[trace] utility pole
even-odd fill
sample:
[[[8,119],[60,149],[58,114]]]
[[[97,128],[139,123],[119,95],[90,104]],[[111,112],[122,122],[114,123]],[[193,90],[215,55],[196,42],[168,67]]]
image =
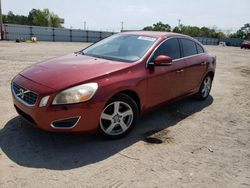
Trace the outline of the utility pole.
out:
[[[2,13],[1,0],[0,1],[0,30],[1,40],[3,40],[3,26]]]
[[[86,24],[87,24],[85,20],[84,22],[84,30],[86,30]]]
[[[124,22],[122,20],[121,25],[121,33],[124,29]]]
[[[181,23],[181,19],[178,19],[178,26],[180,30]]]

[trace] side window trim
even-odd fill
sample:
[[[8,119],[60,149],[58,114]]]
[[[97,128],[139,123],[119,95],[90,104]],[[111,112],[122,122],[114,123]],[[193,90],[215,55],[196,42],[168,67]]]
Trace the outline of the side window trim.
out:
[[[183,52],[181,43],[179,38],[177,37],[175,38],[177,39],[179,46],[179,48],[180,52],[179,50],[180,54],[180,58],[179,58],[180,60],[183,56]],[[175,60],[176,60],[176,59],[175,58]],[[177,60],[178,60],[178,59],[177,58]]]
[[[178,38],[179,43],[181,52],[181,59],[186,57],[184,57],[183,46],[181,40],[181,38]]]
[[[196,54],[199,54],[198,48],[198,44],[196,43],[195,42],[196,50]]]
[[[177,36],[173,36],[168,38],[167,38],[160,43],[154,50],[150,55],[147,60],[145,65],[147,68],[149,64],[153,62],[150,62],[155,52],[165,41],[175,38],[178,40],[180,48],[180,51],[181,57],[178,59],[173,60],[173,62],[174,62],[188,58],[200,55],[201,54],[205,53],[205,51],[203,47],[202,46],[203,52],[203,53],[187,56],[184,57],[183,48],[182,43],[180,39],[187,39],[193,41],[195,44],[198,43],[193,40],[186,37]],[[197,49],[197,46],[196,47]]]

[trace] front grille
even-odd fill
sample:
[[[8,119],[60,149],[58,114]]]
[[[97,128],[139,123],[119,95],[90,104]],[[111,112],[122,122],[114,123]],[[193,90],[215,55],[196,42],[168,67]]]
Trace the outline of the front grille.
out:
[[[12,90],[16,98],[23,103],[29,106],[33,106],[35,104],[38,97],[39,96],[35,93],[18,85],[14,83],[12,85]]]

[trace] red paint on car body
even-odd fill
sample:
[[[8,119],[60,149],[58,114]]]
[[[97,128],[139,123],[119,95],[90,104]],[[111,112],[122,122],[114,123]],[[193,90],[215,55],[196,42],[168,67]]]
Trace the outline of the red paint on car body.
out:
[[[140,113],[143,113],[154,107],[181,97],[188,96],[197,93],[204,76],[210,72],[214,73],[215,69],[215,58],[208,54],[204,48],[204,53],[198,54],[194,56],[178,58],[171,66],[149,66],[148,59],[158,46],[165,40],[169,38],[186,38],[193,41],[198,42],[190,37],[174,33],[154,32],[127,32],[120,35],[134,35],[150,37],[156,37],[157,40],[141,59],[132,63],[104,59],[77,54],[72,54],[52,59],[39,63],[28,68],[17,75],[12,82],[24,88],[33,91],[39,95],[34,106],[30,107],[24,104],[13,95],[14,105],[24,113],[32,118],[37,127],[47,131],[68,132],[94,132],[97,130],[101,113],[107,102],[115,95],[121,92],[131,92],[138,97]],[[59,92],[71,87],[90,82],[98,83],[98,89],[92,99],[86,102],[76,104],[60,105],[52,105],[52,101]],[[65,119],[72,117],[81,117],[77,125],[70,129],[56,129],[51,126],[52,122],[56,120]],[[39,107],[40,100],[46,96],[50,97],[45,107]]]

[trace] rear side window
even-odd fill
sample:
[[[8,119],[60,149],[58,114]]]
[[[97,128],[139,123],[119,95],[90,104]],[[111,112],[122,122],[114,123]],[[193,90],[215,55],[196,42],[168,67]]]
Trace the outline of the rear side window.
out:
[[[203,53],[204,53],[204,49],[198,44],[196,42],[197,50],[198,54]]]
[[[180,48],[178,39],[170,39],[168,40],[167,40],[161,44],[159,48],[155,51],[153,58],[154,60],[157,56],[161,55],[165,55],[170,57],[174,60],[175,59],[177,59],[181,57]]]
[[[182,44],[183,49],[183,53],[184,57],[193,55],[197,54],[196,43],[188,39],[180,39]]]

